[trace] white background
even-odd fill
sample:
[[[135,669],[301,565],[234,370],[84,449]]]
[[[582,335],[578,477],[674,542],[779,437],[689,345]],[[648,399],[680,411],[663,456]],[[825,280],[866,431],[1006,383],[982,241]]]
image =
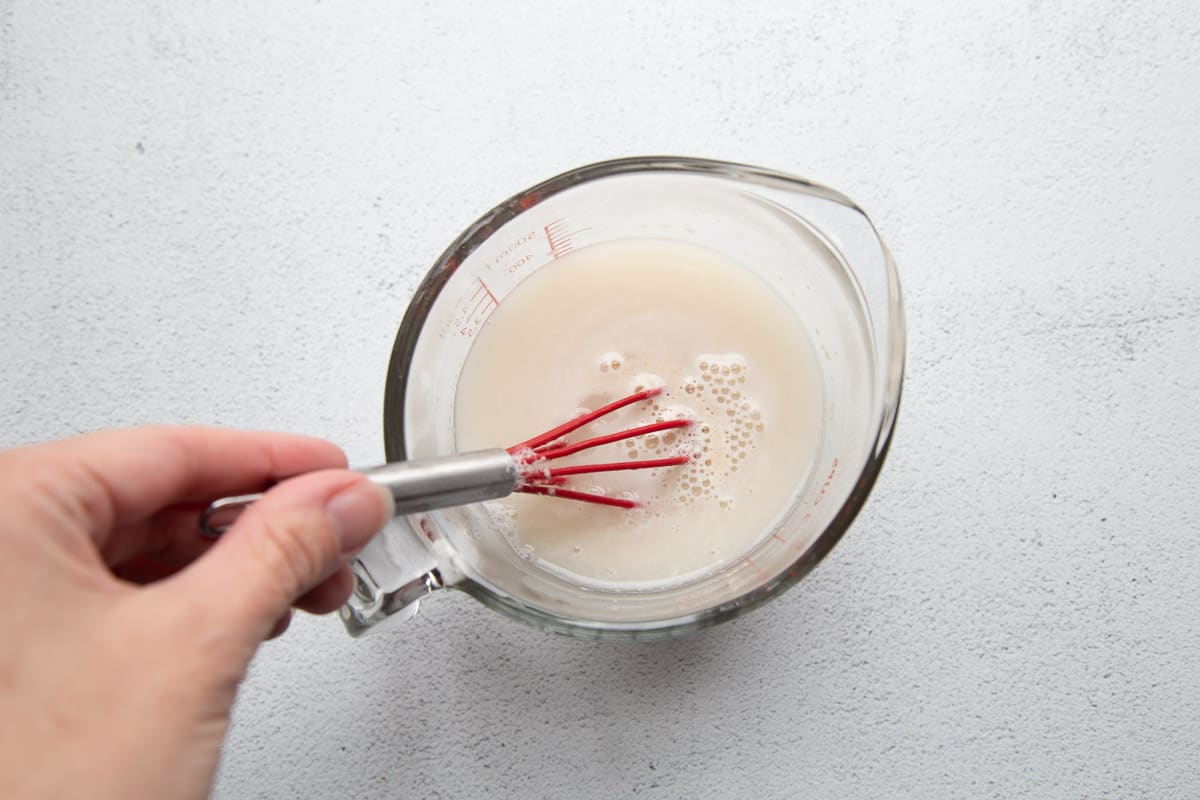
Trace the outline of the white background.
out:
[[[455,593],[432,598],[409,626],[353,642],[334,618],[306,619],[260,653],[239,700],[216,790],[217,797],[913,797],[1192,798],[1200,794],[1200,540],[1196,463],[1200,377],[1200,6],[1193,2],[1131,3],[645,3],[42,3],[0,0],[0,445],[155,420],[305,431],[337,440],[360,465],[380,460],[382,383],[395,329],[421,273],[465,225],[516,189],[583,163],[627,154],[670,153],[740,160],[799,174],[843,190],[871,213],[901,268],[909,317],[909,371],[896,441],[882,479],[854,529],[807,581],[752,616],[672,644],[613,646],[554,638],[505,620]]]

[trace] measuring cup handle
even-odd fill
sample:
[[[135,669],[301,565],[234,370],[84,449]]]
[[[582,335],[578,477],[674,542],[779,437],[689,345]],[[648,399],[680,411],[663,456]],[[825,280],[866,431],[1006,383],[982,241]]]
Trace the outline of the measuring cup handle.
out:
[[[355,580],[354,592],[339,612],[347,631],[356,637],[374,629],[387,618],[406,619],[415,616],[421,599],[446,585],[442,563],[448,560],[448,550],[435,555],[436,544],[419,530],[419,523],[407,515],[506,496],[515,490],[521,479],[513,458],[506,450],[494,449],[438,458],[391,463],[362,471],[371,481],[390,490],[396,502],[396,517],[374,537],[350,564]],[[200,527],[205,536],[216,539],[226,532],[245,509],[262,498],[262,493],[225,497],[211,503],[201,515]],[[450,583],[458,572],[452,569]]]

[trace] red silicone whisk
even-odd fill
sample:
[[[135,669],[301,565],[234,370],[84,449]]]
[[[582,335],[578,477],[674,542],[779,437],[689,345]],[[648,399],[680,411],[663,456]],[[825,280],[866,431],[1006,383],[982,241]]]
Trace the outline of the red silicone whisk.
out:
[[[668,468],[688,463],[689,455],[679,455],[653,459],[614,461],[583,465],[553,466],[553,462],[573,454],[636,437],[690,426],[690,419],[660,421],[573,442],[567,438],[572,433],[620,409],[659,395],[662,388],[649,388],[631,394],[506,449],[486,450],[438,458],[403,461],[363,470],[370,480],[390,490],[396,502],[396,515],[400,515],[499,498],[518,492],[628,509],[639,506],[635,500],[571,488],[568,481],[572,476],[615,471]],[[244,508],[261,497],[261,493],[223,498],[210,504],[201,517],[202,530],[213,537],[225,531]]]

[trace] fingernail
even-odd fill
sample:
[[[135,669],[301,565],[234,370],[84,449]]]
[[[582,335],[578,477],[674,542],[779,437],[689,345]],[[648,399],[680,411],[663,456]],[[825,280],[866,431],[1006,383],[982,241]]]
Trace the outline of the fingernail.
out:
[[[363,546],[382,528],[393,512],[394,501],[390,492],[364,479],[340,491],[326,502],[325,511],[333,522],[338,535],[342,553],[355,552]]]

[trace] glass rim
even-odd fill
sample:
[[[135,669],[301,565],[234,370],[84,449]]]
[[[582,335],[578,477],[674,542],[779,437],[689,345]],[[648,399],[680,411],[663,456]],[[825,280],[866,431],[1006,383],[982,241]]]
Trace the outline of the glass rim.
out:
[[[388,462],[408,459],[404,423],[409,371],[423,329],[433,305],[459,265],[498,229],[546,199],[584,183],[623,174],[664,172],[709,175],[791,191],[799,189],[852,208],[869,224],[883,255],[888,285],[887,352],[880,352],[884,400],[877,412],[878,425],[872,445],[848,496],[832,519],[790,566],[759,586],[710,609],[655,621],[612,622],[565,617],[524,603],[491,587],[488,582],[469,572],[455,587],[501,613],[546,630],[595,639],[642,639],[665,638],[713,625],[750,611],[800,581],[834,548],[861,510],[881,470],[891,444],[902,393],[906,346],[904,314],[898,273],[890,253],[867,214],[844,194],[812,181],[752,165],[693,157],[643,156],[602,161],[569,170],[510,196],[468,226],[439,256],[415,290],[396,335],[385,381],[383,427],[385,452]]]

